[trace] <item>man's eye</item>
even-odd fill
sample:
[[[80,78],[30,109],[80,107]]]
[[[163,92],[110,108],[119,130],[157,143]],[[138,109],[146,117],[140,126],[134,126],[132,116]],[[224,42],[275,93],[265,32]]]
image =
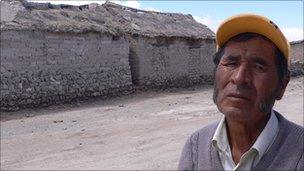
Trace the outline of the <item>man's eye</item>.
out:
[[[237,66],[237,63],[236,62],[228,62],[224,65],[229,67],[233,67]]]
[[[254,67],[254,69],[258,72],[264,72],[265,71],[265,67],[259,64],[255,64]]]

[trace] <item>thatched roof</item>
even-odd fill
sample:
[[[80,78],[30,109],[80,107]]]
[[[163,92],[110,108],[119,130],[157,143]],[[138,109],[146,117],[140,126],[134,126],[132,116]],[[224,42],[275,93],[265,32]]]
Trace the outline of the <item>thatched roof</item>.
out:
[[[1,0],[1,30],[40,30],[54,32],[67,32],[74,33],[95,32],[106,33],[115,35],[120,34],[137,34],[152,37],[158,36],[181,37],[185,37],[209,39],[214,39],[214,33],[206,26],[196,22],[191,15],[187,15],[176,13],[164,13],[140,10],[115,4],[108,2],[102,5],[94,4],[80,6],[62,5],[55,5],[48,3],[38,3],[28,2],[24,0],[17,0],[13,1],[9,0]]]

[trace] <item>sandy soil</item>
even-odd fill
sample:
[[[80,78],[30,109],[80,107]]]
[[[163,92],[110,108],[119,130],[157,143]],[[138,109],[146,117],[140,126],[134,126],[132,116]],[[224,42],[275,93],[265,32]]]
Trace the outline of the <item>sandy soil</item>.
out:
[[[176,169],[182,147],[187,137],[197,129],[209,123],[219,120],[222,116],[212,102],[212,86],[207,86],[182,89],[159,92],[142,92],[122,97],[78,103],[71,105],[52,106],[44,109],[31,109],[10,113],[1,113],[1,169],[10,170],[25,169],[29,170],[40,169],[74,169],[145,169],[156,170],[163,169]],[[303,126],[303,76],[292,79],[282,100],[276,103],[275,108],[282,113],[289,119]]]

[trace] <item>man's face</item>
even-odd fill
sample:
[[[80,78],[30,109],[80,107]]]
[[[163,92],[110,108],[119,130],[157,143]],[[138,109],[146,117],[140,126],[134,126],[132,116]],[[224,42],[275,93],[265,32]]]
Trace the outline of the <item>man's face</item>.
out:
[[[246,41],[238,42],[229,42],[226,47],[215,74],[215,85],[214,100],[217,105],[219,110],[229,119],[233,119],[239,121],[257,121],[265,118],[272,107],[276,98],[281,98],[279,96],[281,89],[278,85],[278,78],[275,60],[275,44],[258,37]]]

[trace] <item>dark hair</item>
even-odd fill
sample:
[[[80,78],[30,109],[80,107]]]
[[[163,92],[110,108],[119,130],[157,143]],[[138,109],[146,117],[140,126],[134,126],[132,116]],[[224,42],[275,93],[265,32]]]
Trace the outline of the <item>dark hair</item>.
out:
[[[225,51],[225,47],[226,47],[228,43],[233,42],[242,42],[247,41],[254,38],[261,38],[263,39],[271,42],[269,39],[261,35],[254,33],[242,33],[232,38],[227,42],[222,46],[224,47],[219,48],[217,52],[214,54],[213,61],[216,66],[215,67],[215,71]],[[276,55],[275,61],[275,65],[276,63],[278,77],[281,85],[283,84],[283,78],[289,75],[290,72],[288,68],[288,62],[287,60],[281,51],[275,45],[275,57]]]

